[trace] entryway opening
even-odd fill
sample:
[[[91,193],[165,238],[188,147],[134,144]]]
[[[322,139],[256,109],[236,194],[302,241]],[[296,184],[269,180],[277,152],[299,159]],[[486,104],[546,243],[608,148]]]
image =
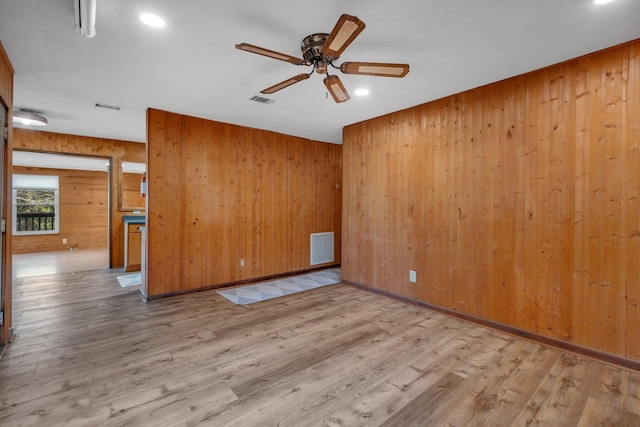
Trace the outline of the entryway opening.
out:
[[[106,157],[88,157],[69,154],[58,154],[15,150],[13,154],[12,227],[12,260],[14,280],[23,277],[109,268],[110,220],[110,183],[111,159]]]

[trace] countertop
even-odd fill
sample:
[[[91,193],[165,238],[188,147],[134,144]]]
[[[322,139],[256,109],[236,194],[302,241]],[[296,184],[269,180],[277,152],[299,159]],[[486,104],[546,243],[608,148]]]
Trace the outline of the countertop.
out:
[[[135,223],[144,224],[145,222],[145,216],[143,215],[124,215],[123,218],[124,223]]]

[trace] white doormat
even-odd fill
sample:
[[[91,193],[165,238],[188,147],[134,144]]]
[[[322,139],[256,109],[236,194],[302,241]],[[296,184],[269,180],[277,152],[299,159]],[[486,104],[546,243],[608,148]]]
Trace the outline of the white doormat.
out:
[[[134,274],[129,274],[125,275],[117,276],[117,279],[120,284],[121,287],[128,287],[137,286],[142,284],[141,279],[141,273],[132,273]]]
[[[340,268],[333,268],[303,275],[290,277],[234,288],[217,291],[217,293],[234,303],[240,305],[245,305],[267,300],[328,285],[339,283],[341,280],[341,272]]]

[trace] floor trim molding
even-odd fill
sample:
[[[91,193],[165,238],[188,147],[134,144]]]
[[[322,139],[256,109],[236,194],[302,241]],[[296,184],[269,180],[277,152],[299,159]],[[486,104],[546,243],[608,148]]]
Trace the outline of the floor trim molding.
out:
[[[343,279],[343,283],[347,284],[366,291],[384,296],[410,304],[415,305],[452,317],[487,327],[544,345],[573,353],[602,362],[611,364],[620,367],[640,372],[640,361],[638,361],[577,344],[546,336],[519,328],[453,310],[410,298],[401,296],[395,294]]]

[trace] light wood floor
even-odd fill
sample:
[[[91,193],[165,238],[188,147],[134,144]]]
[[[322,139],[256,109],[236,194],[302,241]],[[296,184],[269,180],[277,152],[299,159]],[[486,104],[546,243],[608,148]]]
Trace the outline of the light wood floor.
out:
[[[46,275],[69,272],[83,271],[97,269],[106,269],[109,265],[109,255],[108,250],[105,246],[104,248],[84,248],[72,251],[68,250],[43,252],[24,254],[13,254],[12,259],[13,275],[14,279],[19,278],[38,275]]]
[[[340,284],[243,307],[234,305],[212,291],[143,303],[138,289],[119,287],[115,273],[106,271],[26,277],[15,284],[15,322],[17,337],[0,360],[0,426],[38,425],[55,426],[177,426],[181,425],[242,426],[404,426],[611,426],[640,425],[640,374],[588,360]]]

